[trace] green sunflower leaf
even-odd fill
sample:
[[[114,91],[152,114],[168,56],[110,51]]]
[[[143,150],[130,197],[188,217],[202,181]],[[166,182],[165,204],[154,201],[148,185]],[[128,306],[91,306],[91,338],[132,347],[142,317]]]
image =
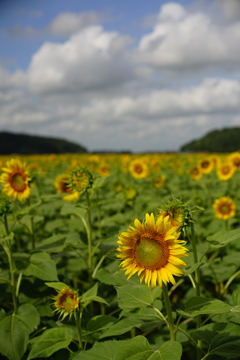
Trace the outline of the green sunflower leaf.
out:
[[[220,231],[213,235],[207,237],[206,240],[209,244],[211,248],[220,248],[227,245],[229,243],[233,241],[240,240],[240,229],[234,229],[236,230],[232,230]]]
[[[124,285],[124,286],[116,288],[118,297],[119,307],[123,309],[123,310],[128,309],[140,308],[144,308],[153,304],[154,300],[160,296],[161,292],[161,291],[160,287],[156,287],[152,291],[148,286],[144,285],[135,285],[137,286],[129,285]]]

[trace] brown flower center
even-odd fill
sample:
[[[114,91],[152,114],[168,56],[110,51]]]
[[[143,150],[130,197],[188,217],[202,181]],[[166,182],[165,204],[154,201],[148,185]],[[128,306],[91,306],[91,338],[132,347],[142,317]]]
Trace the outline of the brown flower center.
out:
[[[210,163],[210,162],[206,160],[207,161],[203,161],[201,164],[202,168],[206,169],[207,168],[209,167]]]
[[[58,302],[57,307],[60,307],[64,309],[68,312],[70,312],[77,308],[78,306],[78,299],[76,295],[70,291],[67,291],[59,297],[59,301]]]
[[[220,210],[221,213],[226,214],[230,213],[231,209],[231,207],[229,205],[225,204],[223,205],[221,205]]]
[[[136,243],[133,249],[133,254],[139,266],[152,270],[156,270],[162,268],[167,263],[169,256],[169,252],[167,244],[159,235],[154,238],[154,234],[144,234]]]
[[[226,165],[227,166],[223,166],[222,169],[222,173],[224,174],[228,174],[230,171],[230,167]]]
[[[60,185],[61,189],[61,192],[64,193],[71,193],[73,192],[71,188],[68,187],[68,183],[65,181],[69,180],[66,178],[65,180],[61,181]]]
[[[143,170],[142,166],[140,164],[136,164],[134,167],[134,171],[138,174],[141,174]]]
[[[17,170],[11,175],[10,179],[10,183],[13,189],[18,192],[23,192],[27,187],[27,183],[26,179],[27,179],[26,175],[19,170]]]

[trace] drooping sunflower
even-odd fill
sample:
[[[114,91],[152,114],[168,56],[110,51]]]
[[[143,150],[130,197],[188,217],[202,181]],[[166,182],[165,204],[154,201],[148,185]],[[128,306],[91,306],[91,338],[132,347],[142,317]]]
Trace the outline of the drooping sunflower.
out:
[[[25,200],[30,196],[31,192],[31,188],[30,183],[31,179],[27,165],[18,159],[12,159],[6,163],[6,167],[3,167],[2,170],[3,172],[0,177],[0,181],[3,185],[2,192],[8,196],[15,199],[20,201]]]
[[[75,191],[69,187],[68,183],[69,179],[69,174],[65,173],[58,175],[56,179],[54,184],[56,189],[57,193],[63,193],[67,194],[61,199],[68,201],[72,201],[78,199],[80,195],[79,194],[77,191]]]
[[[140,276],[140,282],[144,280],[149,287],[154,288],[157,284],[157,282],[161,288],[162,283],[166,284],[170,281],[174,286],[176,283],[173,276],[180,276],[184,273],[181,268],[187,264],[180,258],[187,256],[187,250],[184,246],[180,245],[186,242],[178,239],[180,235],[176,227],[172,227],[168,217],[163,218],[159,217],[155,223],[154,214],[146,214],[145,220],[141,223],[137,218],[134,222],[134,227],[130,226],[127,232],[122,232],[119,236],[118,244],[121,245],[116,249],[119,251],[118,258],[123,259],[120,265],[123,271],[124,270],[126,275],[128,275],[128,279],[136,273]]]
[[[129,171],[134,178],[140,179],[145,178],[149,176],[149,169],[148,165],[142,160],[140,159],[135,159],[131,161],[129,165]]]
[[[216,217],[223,220],[226,220],[235,216],[236,210],[236,205],[233,200],[229,197],[225,196],[226,197],[221,197],[215,200],[213,206],[215,214]]]
[[[216,171],[219,179],[225,181],[229,180],[234,174],[236,170],[236,169],[230,162],[228,163],[224,163],[219,166]]]
[[[78,295],[77,291],[75,291],[66,286],[61,289],[62,290],[57,290],[58,294],[57,295],[52,297],[54,301],[53,305],[55,309],[54,311],[58,313],[59,313],[60,317],[62,317],[62,321],[66,316],[72,317],[76,312],[76,310],[79,306],[80,301],[80,297]]]

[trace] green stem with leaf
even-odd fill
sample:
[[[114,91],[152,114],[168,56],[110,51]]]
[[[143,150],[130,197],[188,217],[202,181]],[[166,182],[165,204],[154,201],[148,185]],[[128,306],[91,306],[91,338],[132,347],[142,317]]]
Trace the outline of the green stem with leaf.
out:
[[[7,255],[9,264],[10,274],[11,279],[12,295],[14,307],[14,311],[17,311],[18,307],[18,301],[16,291],[16,287],[15,270],[14,259],[13,261],[12,251],[11,240],[7,239],[9,240],[6,240],[6,245],[2,244],[3,247]],[[9,229],[8,225],[7,216],[8,215],[4,214],[4,220],[5,230],[8,237],[9,235]]]
[[[89,194],[87,190],[86,192],[87,206],[88,224],[88,259],[89,277],[93,276],[92,275],[92,255],[93,257],[92,250],[92,230],[91,213],[91,204]]]
[[[82,311],[81,309],[79,313],[78,310],[75,317],[76,318],[76,322],[78,337],[79,345],[79,349],[83,349],[82,337],[81,330],[82,315]]]

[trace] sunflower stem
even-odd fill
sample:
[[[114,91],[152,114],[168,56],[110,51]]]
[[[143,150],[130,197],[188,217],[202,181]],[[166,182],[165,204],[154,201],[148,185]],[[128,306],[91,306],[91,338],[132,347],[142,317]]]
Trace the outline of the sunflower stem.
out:
[[[176,337],[175,328],[173,321],[172,313],[171,304],[169,299],[168,290],[167,286],[163,283],[162,288],[165,305],[167,314],[168,326],[170,333],[171,341],[176,341]]]
[[[79,349],[81,349],[82,351],[83,347],[82,339],[81,330],[82,314],[82,313],[81,309],[79,314],[77,311],[76,318],[76,322],[78,337],[79,345]]]
[[[91,206],[89,194],[87,189],[86,193],[87,205],[88,223],[88,258],[89,276],[89,280],[91,284],[92,278],[92,241],[92,231],[91,214]]]
[[[30,227],[30,231],[32,238],[32,250],[35,250],[35,241],[34,226],[33,215],[30,216],[31,220]]]
[[[12,250],[11,242],[12,241],[8,240],[5,242],[7,243],[7,247],[4,246],[4,249],[7,255],[9,264],[10,273],[11,279],[12,295],[14,307],[14,311],[16,312],[18,308],[18,302],[16,292],[16,287],[15,270],[14,259],[13,261]],[[6,234],[9,235],[9,229],[8,225],[7,216],[8,215],[4,214],[4,222]]]

